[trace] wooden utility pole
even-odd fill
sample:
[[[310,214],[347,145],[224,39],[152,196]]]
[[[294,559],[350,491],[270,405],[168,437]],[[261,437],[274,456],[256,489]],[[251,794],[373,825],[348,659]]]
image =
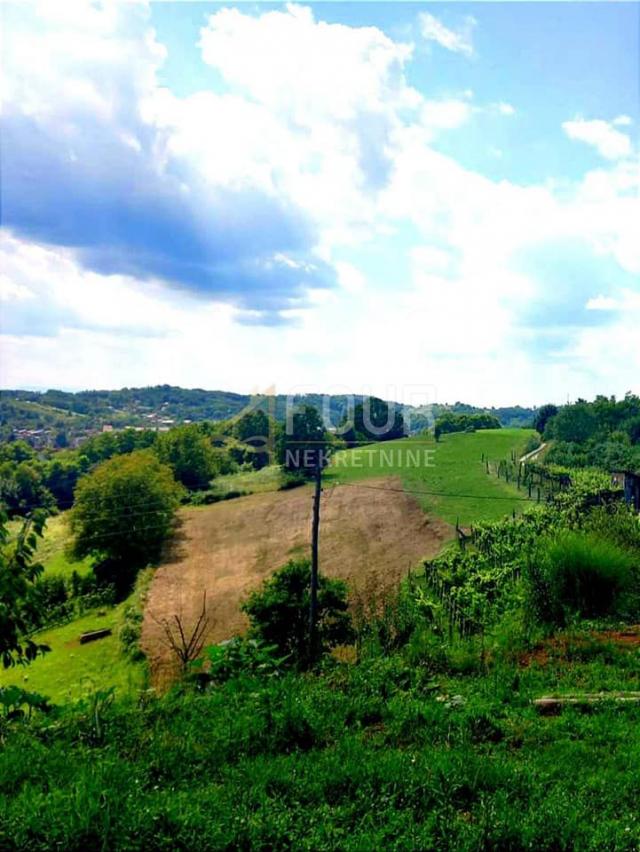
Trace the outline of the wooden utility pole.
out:
[[[315,656],[317,636],[316,637],[317,614],[318,570],[318,548],[321,488],[322,465],[321,460],[321,451],[318,451],[314,475],[315,480],[312,525],[311,558],[310,597],[309,620],[309,637],[311,658]]]

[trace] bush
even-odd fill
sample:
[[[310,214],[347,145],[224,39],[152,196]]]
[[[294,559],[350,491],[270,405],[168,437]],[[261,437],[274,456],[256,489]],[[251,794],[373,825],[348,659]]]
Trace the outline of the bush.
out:
[[[544,540],[529,560],[526,571],[530,602],[535,613],[544,622],[560,625],[566,623],[568,615],[574,614],[586,617],[595,617],[611,613],[621,592],[628,587],[632,578],[633,559],[627,552],[615,544],[588,533],[565,531],[553,538]]]
[[[301,486],[307,484],[307,479],[301,475],[295,474],[286,474],[283,478],[278,490],[283,491],[290,490]]]
[[[251,620],[251,636],[274,648],[279,656],[289,656],[292,662],[302,668],[307,668],[332,647],[349,642],[352,638],[351,620],[347,611],[347,588],[344,582],[319,576],[317,612],[317,640],[315,649],[310,649],[309,618],[310,592],[310,559],[290,561],[263,584],[262,588],[252,593],[241,607]]]
[[[586,517],[584,524],[585,529],[606,539],[627,550],[633,551],[640,556],[640,516],[635,513],[632,508],[625,505],[595,507]]]
[[[282,671],[287,658],[278,656],[276,646],[267,646],[258,640],[241,637],[236,637],[216,645],[209,646],[206,650],[207,670],[196,674],[196,680],[201,683],[211,682],[221,684],[235,677],[246,675],[257,675],[268,677],[279,675]]]
[[[190,492],[184,496],[182,502],[185,504],[197,506],[210,505],[226,500],[235,499],[239,497],[245,496],[251,492],[236,489],[232,489],[226,492],[221,492],[214,490],[210,490],[195,492]]]

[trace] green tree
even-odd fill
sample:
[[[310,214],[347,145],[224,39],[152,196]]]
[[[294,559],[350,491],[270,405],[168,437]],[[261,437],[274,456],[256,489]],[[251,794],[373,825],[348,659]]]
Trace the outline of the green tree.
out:
[[[273,449],[277,443],[280,432],[279,425],[263,411],[259,409],[246,413],[233,424],[233,434],[235,438],[252,448],[248,454],[248,459],[255,469],[260,469],[270,463]]]
[[[54,502],[53,498],[45,484],[43,466],[37,459],[30,459],[18,463],[7,461],[0,464],[0,499],[10,515],[26,515],[38,508],[52,509]]]
[[[176,509],[179,503],[180,489],[174,479],[170,468],[160,462],[151,450],[141,450],[105,461],[80,480],[76,490],[75,503],[70,515],[70,523],[74,538],[74,551],[80,557],[90,555],[111,560],[125,572],[130,572],[158,558],[163,544],[173,529]]]
[[[540,435],[544,434],[548,421],[558,413],[558,407],[552,404],[546,404],[537,410],[533,423],[533,427]]]
[[[156,446],[158,456],[162,462],[169,465],[173,471],[175,478],[190,490],[206,489],[216,472],[216,460],[211,442],[196,423],[175,428],[161,435]]]
[[[279,655],[289,655],[292,662],[303,669],[315,662],[310,651],[309,618],[310,590],[310,559],[291,560],[263,584],[262,588],[253,592],[243,604],[242,609],[248,616],[251,623],[251,635],[270,646],[275,646]],[[347,588],[344,582],[321,575],[319,579],[316,642],[316,655],[324,654],[332,647],[349,642],[352,638],[351,620],[348,613]]]
[[[37,540],[42,534],[46,520],[46,512],[37,511],[24,521],[15,541],[10,541],[6,513],[0,510],[0,655],[4,668],[31,662],[38,654],[42,654],[50,650],[46,645],[36,643],[27,636],[30,623],[27,617],[26,605],[35,583],[43,570],[42,565],[34,561]]]
[[[59,508],[64,509],[68,508],[72,505],[75,487],[81,475],[85,472],[86,468],[81,459],[76,453],[68,452],[56,453],[48,465],[45,472],[45,482],[47,487],[53,495]]]
[[[328,437],[323,425],[319,412],[313,406],[305,405],[302,409],[294,413],[289,424],[284,429],[279,442],[279,460],[286,470],[293,473],[300,473],[306,476],[312,476],[318,464],[325,466],[328,462]]]
[[[561,408],[548,425],[546,430],[549,436],[560,441],[582,443],[594,437],[599,427],[598,419],[594,407],[582,399],[575,403]]]
[[[370,397],[355,406],[352,423],[349,428],[344,429],[349,420],[348,413],[338,431],[349,447],[361,443],[391,440],[403,437],[405,433],[403,413],[398,409],[390,413],[389,403],[376,397]]]

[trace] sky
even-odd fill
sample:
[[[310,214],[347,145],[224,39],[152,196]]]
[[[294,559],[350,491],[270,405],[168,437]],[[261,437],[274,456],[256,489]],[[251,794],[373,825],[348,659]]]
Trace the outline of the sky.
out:
[[[163,383],[244,392],[369,393],[410,403],[466,401],[477,405],[539,404],[640,390],[639,4],[623,2],[334,3],[300,4],[169,2],[65,2],[4,4],[2,219],[0,235],[0,385],[5,388],[70,389],[133,387]]]

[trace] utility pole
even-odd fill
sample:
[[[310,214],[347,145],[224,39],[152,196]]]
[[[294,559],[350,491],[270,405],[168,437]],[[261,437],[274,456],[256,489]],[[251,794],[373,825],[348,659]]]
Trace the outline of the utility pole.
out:
[[[316,631],[317,615],[318,571],[318,546],[321,490],[322,458],[322,450],[320,449],[317,454],[314,476],[315,481],[312,523],[311,562],[310,593],[309,626],[310,653],[312,660],[315,655],[317,639]]]

